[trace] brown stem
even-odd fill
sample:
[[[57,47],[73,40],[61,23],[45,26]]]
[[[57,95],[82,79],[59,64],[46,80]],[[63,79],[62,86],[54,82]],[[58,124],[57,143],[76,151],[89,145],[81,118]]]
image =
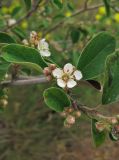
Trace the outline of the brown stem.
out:
[[[106,116],[101,113],[94,108],[93,109],[88,107],[84,105],[78,104],[77,101],[76,101],[72,99],[70,100],[72,100],[72,104],[75,109],[81,111],[86,115],[91,118],[97,119],[98,120],[102,120],[109,123],[112,123],[112,118],[114,118],[114,115],[113,117],[109,116]]]

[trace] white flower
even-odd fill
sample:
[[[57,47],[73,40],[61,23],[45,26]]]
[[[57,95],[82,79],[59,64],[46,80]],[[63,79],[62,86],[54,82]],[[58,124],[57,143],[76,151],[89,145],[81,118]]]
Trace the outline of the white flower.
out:
[[[49,46],[47,42],[46,43],[45,39],[41,39],[38,44],[38,49],[40,52],[41,56],[48,57],[51,55],[50,51],[49,50]]]
[[[8,19],[8,26],[11,26],[15,24],[16,22],[16,20],[14,19]]]
[[[52,73],[53,75],[57,80],[58,87],[59,86],[62,88],[66,88],[64,87],[70,88],[74,88],[72,87],[76,86],[77,82],[78,81],[83,77],[81,71],[75,69],[75,68],[72,64],[68,63],[64,66],[63,70],[59,68],[54,69]]]

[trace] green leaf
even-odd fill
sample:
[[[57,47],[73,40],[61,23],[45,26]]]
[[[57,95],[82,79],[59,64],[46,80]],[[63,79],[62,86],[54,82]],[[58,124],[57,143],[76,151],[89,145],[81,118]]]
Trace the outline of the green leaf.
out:
[[[31,0],[24,0],[27,10],[30,10],[31,8],[31,4],[32,6]]]
[[[21,8],[21,6],[16,6],[13,10],[11,14],[12,16],[13,17],[14,17],[20,12]]]
[[[26,38],[26,33],[19,27],[14,27],[12,30],[12,32],[22,40]]]
[[[111,132],[109,134],[109,138],[113,141],[118,141],[119,139],[119,137],[118,137],[114,134]]]
[[[64,8],[63,7],[63,2],[62,4],[61,0],[53,0],[53,3],[60,9]]]
[[[109,10],[111,9],[110,4],[110,0],[103,0],[106,10],[107,16],[109,16],[111,11]]]
[[[71,38],[73,43],[77,43],[80,37],[80,33],[79,29],[75,28],[73,28],[71,32]]]
[[[82,53],[79,59],[78,63],[77,68],[81,70],[83,74],[83,79],[91,79],[96,77],[104,72],[105,61],[108,55],[110,55],[113,51],[114,53],[116,43],[114,38],[110,35],[105,32],[100,32],[102,33],[97,34],[86,46],[82,52]]]
[[[16,43],[16,41],[8,34],[4,32],[0,32],[0,43],[7,44],[5,43],[9,44],[12,43]]]
[[[104,143],[106,136],[106,135],[105,131],[100,132],[96,129],[95,124],[97,121],[98,120],[92,119],[92,135],[95,146],[98,147],[102,144]]]
[[[69,99],[65,92],[61,89],[54,87],[50,87],[52,88],[49,88],[45,90],[43,96],[44,94],[44,100],[48,107],[49,107],[57,112],[61,112],[63,111],[65,107],[69,107],[71,104],[70,100]]]
[[[23,65],[29,67],[36,69],[37,71],[41,71],[41,68],[43,68],[47,66],[47,65],[40,55],[40,54],[36,49],[29,47],[21,45],[15,44],[10,44],[12,45],[8,45],[2,48],[2,56],[5,60],[9,62]]]
[[[119,52],[115,52],[115,53],[108,57],[106,64],[105,79],[103,92],[102,99],[102,104],[107,104],[112,103],[118,101],[119,101]]]
[[[7,72],[10,65],[9,63],[4,61],[0,61],[0,81],[4,79],[4,77]]]

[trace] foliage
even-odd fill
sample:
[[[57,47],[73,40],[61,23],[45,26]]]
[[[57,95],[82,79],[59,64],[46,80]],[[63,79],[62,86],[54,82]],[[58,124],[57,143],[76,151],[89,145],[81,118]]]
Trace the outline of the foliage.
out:
[[[28,0],[20,1],[12,4],[8,7],[2,7],[0,13],[1,17],[0,32],[0,95],[0,104],[2,109],[7,104],[6,97],[7,93],[6,92],[7,87],[12,85],[37,84],[43,82],[47,83],[49,80],[49,85],[45,90],[43,94],[45,104],[51,109],[56,112],[61,112],[65,119],[64,122],[65,127],[70,128],[80,117],[82,113],[92,120],[92,135],[96,147],[100,146],[104,141],[108,133],[111,139],[118,140],[118,133],[119,119],[118,115],[114,116],[105,116],[96,110],[97,108],[92,109],[81,103],[79,93],[81,83],[90,84],[97,89],[101,96],[100,104],[105,105],[119,101],[119,86],[118,88],[119,75],[118,71],[119,65],[119,54],[118,49],[119,43],[118,39],[119,33],[118,25],[119,21],[119,15],[117,12],[116,4],[109,0],[101,0],[101,5],[90,7],[94,1],[90,2],[86,1],[83,8],[77,9],[78,2],[71,1],[53,0],[48,2],[44,0],[42,1],[39,0],[35,1]],[[90,18],[90,11],[93,11],[93,19]],[[84,2],[79,1],[82,7],[83,3]],[[112,25],[112,21],[114,22],[113,27],[109,27]],[[77,21],[79,15],[80,22]],[[89,11],[89,15],[85,12]],[[84,13],[84,17],[80,16]]]

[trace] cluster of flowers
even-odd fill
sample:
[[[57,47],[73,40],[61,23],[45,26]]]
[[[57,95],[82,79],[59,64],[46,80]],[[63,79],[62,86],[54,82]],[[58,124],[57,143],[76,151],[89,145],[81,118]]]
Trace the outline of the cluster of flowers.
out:
[[[37,32],[33,31],[30,33],[30,37],[29,40],[25,39],[22,41],[23,44],[29,46],[33,47],[38,49],[41,55],[41,56],[45,57],[49,57],[51,54],[51,52],[49,50],[49,45],[44,38],[42,39],[41,40]]]
[[[80,111],[76,111],[72,108],[66,108],[64,112],[63,112],[59,114],[63,117],[65,117],[64,125],[66,128],[70,128],[71,126],[75,124],[76,120],[77,117],[78,119],[81,115],[81,112]]]
[[[68,63],[63,67],[63,69],[56,67],[57,66],[53,64],[48,67],[44,68],[44,73],[49,81],[50,79],[51,81],[52,77],[56,78],[57,84],[59,87],[64,88],[72,88],[77,85],[77,82],[83,77],[81,71],[77,70],[76,69],[72,64]]]
[[[48,80],[51,80],[53,77],[56,78],[57,84],[59,87],[64,88],[72,88],[77,85],[77,81],[81,80],[83,76],[82,75],[81,71],[77,70],[71,63],[67,63],[67,65],[66,63],[63,69],[56,67],[56,65],[54,64],[50,64],[49,67],[44,68],[44,73]],[[41,40],[37,33],[38,32],[33,31],[30,33],[30,37],[29,40],[25,39],[22,41],[24,45],[30,46],[29,45],[38,49],[41,56],[45,57],[49,57],[51,54],[51,52],[49,50],[49,45],[45,40],[44,38],[42,39]]]

